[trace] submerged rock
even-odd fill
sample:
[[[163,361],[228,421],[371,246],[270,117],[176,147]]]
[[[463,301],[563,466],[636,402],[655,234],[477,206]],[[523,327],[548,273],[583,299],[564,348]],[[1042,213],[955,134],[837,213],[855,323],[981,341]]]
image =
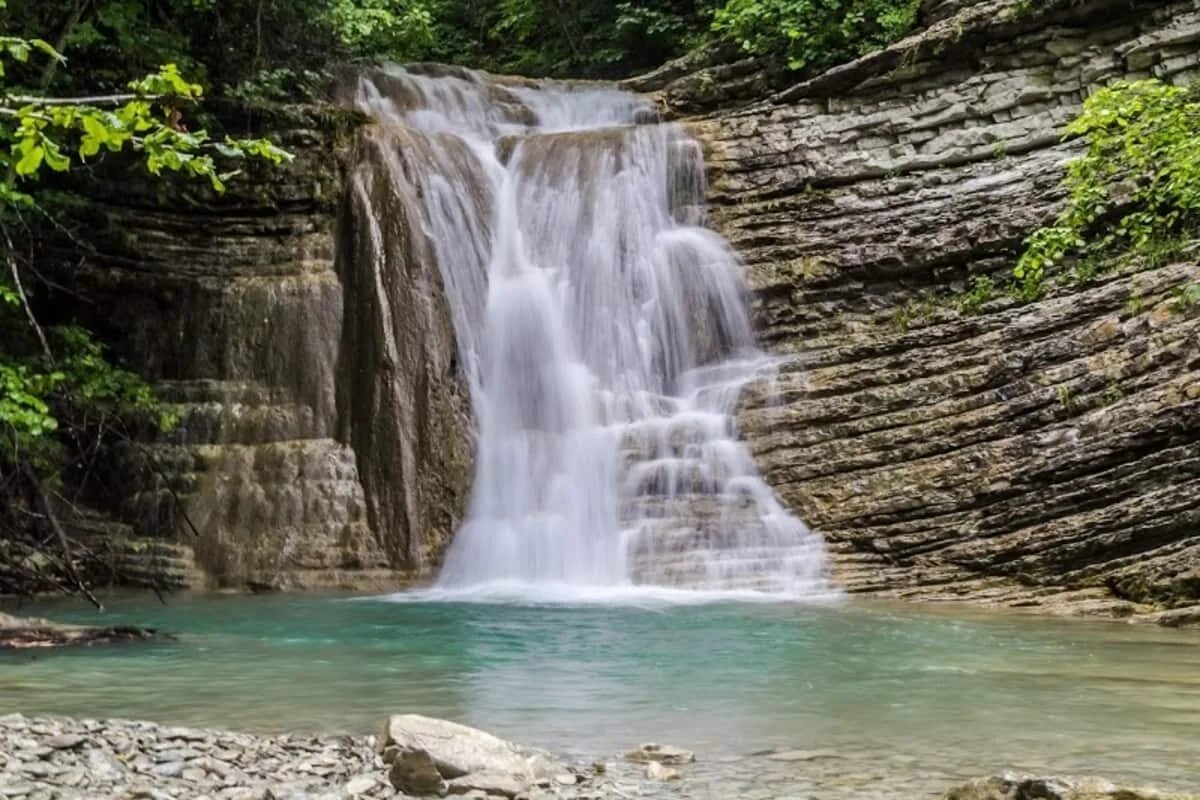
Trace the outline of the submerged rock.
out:
[[[654,743],[646,743],[625,755],[628,760],[640,763],[650,763],[654,762],[669,765],[679,765],[693,763],[696,756],[690,751],[669,745],[665,745]]]
[[[1095,778],[1038,777],[1006,774],[976,780],[954,788],[945,794],[941,800],[1200,800],[1200,794],[1171,794],[1152,789],[1138,789],[1118,786],[1110,782]]]
[[[648,779],[656,781],[665,781],[678,780],[682,777],[678,771],[657,761],[652,761],[647,764],[645,774]]]
[[[43,619],[15,617],[0,612],[0,650],[41,648],[80,645],[88,646],[126,641],[168,639],[172,637],[152,629],[128,626],[90,627],[65,624]]]

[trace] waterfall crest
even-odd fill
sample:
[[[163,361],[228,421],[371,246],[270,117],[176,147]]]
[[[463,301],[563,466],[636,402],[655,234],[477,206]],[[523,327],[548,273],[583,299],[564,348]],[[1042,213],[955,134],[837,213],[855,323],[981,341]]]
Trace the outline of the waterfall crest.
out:
[[[747,590],[798,595],[826,589],[822,541],[782,507],[737,439],[733,414],[739,391],[750,381],[770,375],[773,362],[755,347],[738,257],[721,237],[704,227],[704,175],[702,150],[675,125],[657,123],[653,109],[634,95],[596,86],[506,81],[466,70],[417,66],[383,68],[360,75],[349,102],[381,122],[379,136],[393,152],[377,168],[396,171],[407,224],[420,230],[442,275],[478,431],[474,482],[468,516],[447,553],[438,585],[453,588],[501,582],[585,586],[649,585],[711,590]]]

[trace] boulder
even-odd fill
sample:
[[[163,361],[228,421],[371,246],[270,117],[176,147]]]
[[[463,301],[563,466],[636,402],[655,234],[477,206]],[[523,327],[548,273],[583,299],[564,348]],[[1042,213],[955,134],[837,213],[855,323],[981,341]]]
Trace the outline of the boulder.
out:
[[[499,790],[519,785],[518,793],[538,781],[553,780],[555,776],[567,772],[567,767],[542,751],[520,746],[469,726],[419,715],[393,715],[387,722],[378,746],[385,761],[394,764],[408,753],[420,753],[430,760],[440,778],[449,781],[463,793],[481,787],[490,794],[505,794]],[[465,776],[470,776],[469,780],[457,781]],[[394,779],[393,786],[401,788]]]

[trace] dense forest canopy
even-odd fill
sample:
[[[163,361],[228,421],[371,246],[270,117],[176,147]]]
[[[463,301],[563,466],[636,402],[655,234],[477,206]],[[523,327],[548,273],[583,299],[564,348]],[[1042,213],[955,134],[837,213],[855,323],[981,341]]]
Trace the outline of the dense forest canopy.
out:
[[[557,0],[56,0],[10,0],[2,22],[7,34],[45,39],[86,69],[55,74],[54,86],[123,87],[129,79],[174,62],[188,78],[223,93],[256,87],[266,90],[292,88],[306,74],[346,60],[438,61],[531,76],[615,78],[650,69],[705,42],[720,39],[740,45],[746,52],[783,58],[794,68],[820,67],[861,54],[907,32],[915,22],[918,0]]]

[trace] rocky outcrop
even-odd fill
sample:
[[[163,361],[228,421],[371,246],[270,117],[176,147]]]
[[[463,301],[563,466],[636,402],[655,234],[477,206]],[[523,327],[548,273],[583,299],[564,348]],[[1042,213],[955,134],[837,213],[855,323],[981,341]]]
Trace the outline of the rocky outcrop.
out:
[[[172,430],[131,446],[113,472],[133,476],[96,501],[144,536],[189,546],[208,586],[283,588],[391,586],[429,569],[432,562],[427,536],[445,536],[465,503],[467,420],[460,407],[442,394],[453,379],[454,349],[436,287],[426,282],[419,305],[404,298],[390,318],[379,321],[379,294],[387,280],[376,261],[356,262],[353,230],[339,238],[339,216],[353,228],[354,200],[342,159],[371,133],[363,119],[335,109],[282,109],[250,124],[257,131],[268,131],[297,156],[292,165],[248,168],[220,197],[192,186],[168,186],[127,174],[95,194],[85,224],[87,253],[72,269],[88,305],[63,300],[67,312],[101,331],[125,363],[149,377],[180,420]],[[413,512],[414,499],[396,496],[395,483],[419,485],[422,479],[445,489],[418,498],[436,513]],[[382,406],[408,408],[402,437]],[[451,377],[432,380],[421,371],[428,363],[430,371]],[[453,468],[439,458],[449,449]]]
[[[392,180],[406,181],[407,169],[387,169],[388,159],[404,159],[413,148],[401,133],[379,126],[366,129],[356,143],[345,195],[337,265],[346,295],[347,316],[343,330],[338,389],[342,410],[340,438],[351,443],[358,456],[372,530],[378,531],[387,552],[401,554],[406,563],[426,570],[439,563],[465,508],[471,477],[470,400],[458,363],[455,334],[436,256],[411,204],[420,201],[420,191],[411,185],[396,186]]]
[[[977,317],[960,314],[954,301],[972,276],[1010,270],[1025,236],[1061,206],[1063,162],[1079,150],[1061,134],[1091,88],[1118,77],[1185,80],[1200,72],[1200,10],[1193,2],[980,2],[930,3],[928,28],[886,50],[815,76],[755,105],[688,121],[708,149],[712,221],[746,258],[762,341],[788,360],[771,386],[748,393],[740,425],[770,484],[829,541],[835,577],[849,590],[931,599],[958,598],[1119,614],[1200,603],[1200,312],[1174,301],[1174,291],[1200,277],[1194,255],[1162,266],[1129,266],[1029,305],[995,299]],[[675,82],[663,89],[666,104],[685,84]]]

